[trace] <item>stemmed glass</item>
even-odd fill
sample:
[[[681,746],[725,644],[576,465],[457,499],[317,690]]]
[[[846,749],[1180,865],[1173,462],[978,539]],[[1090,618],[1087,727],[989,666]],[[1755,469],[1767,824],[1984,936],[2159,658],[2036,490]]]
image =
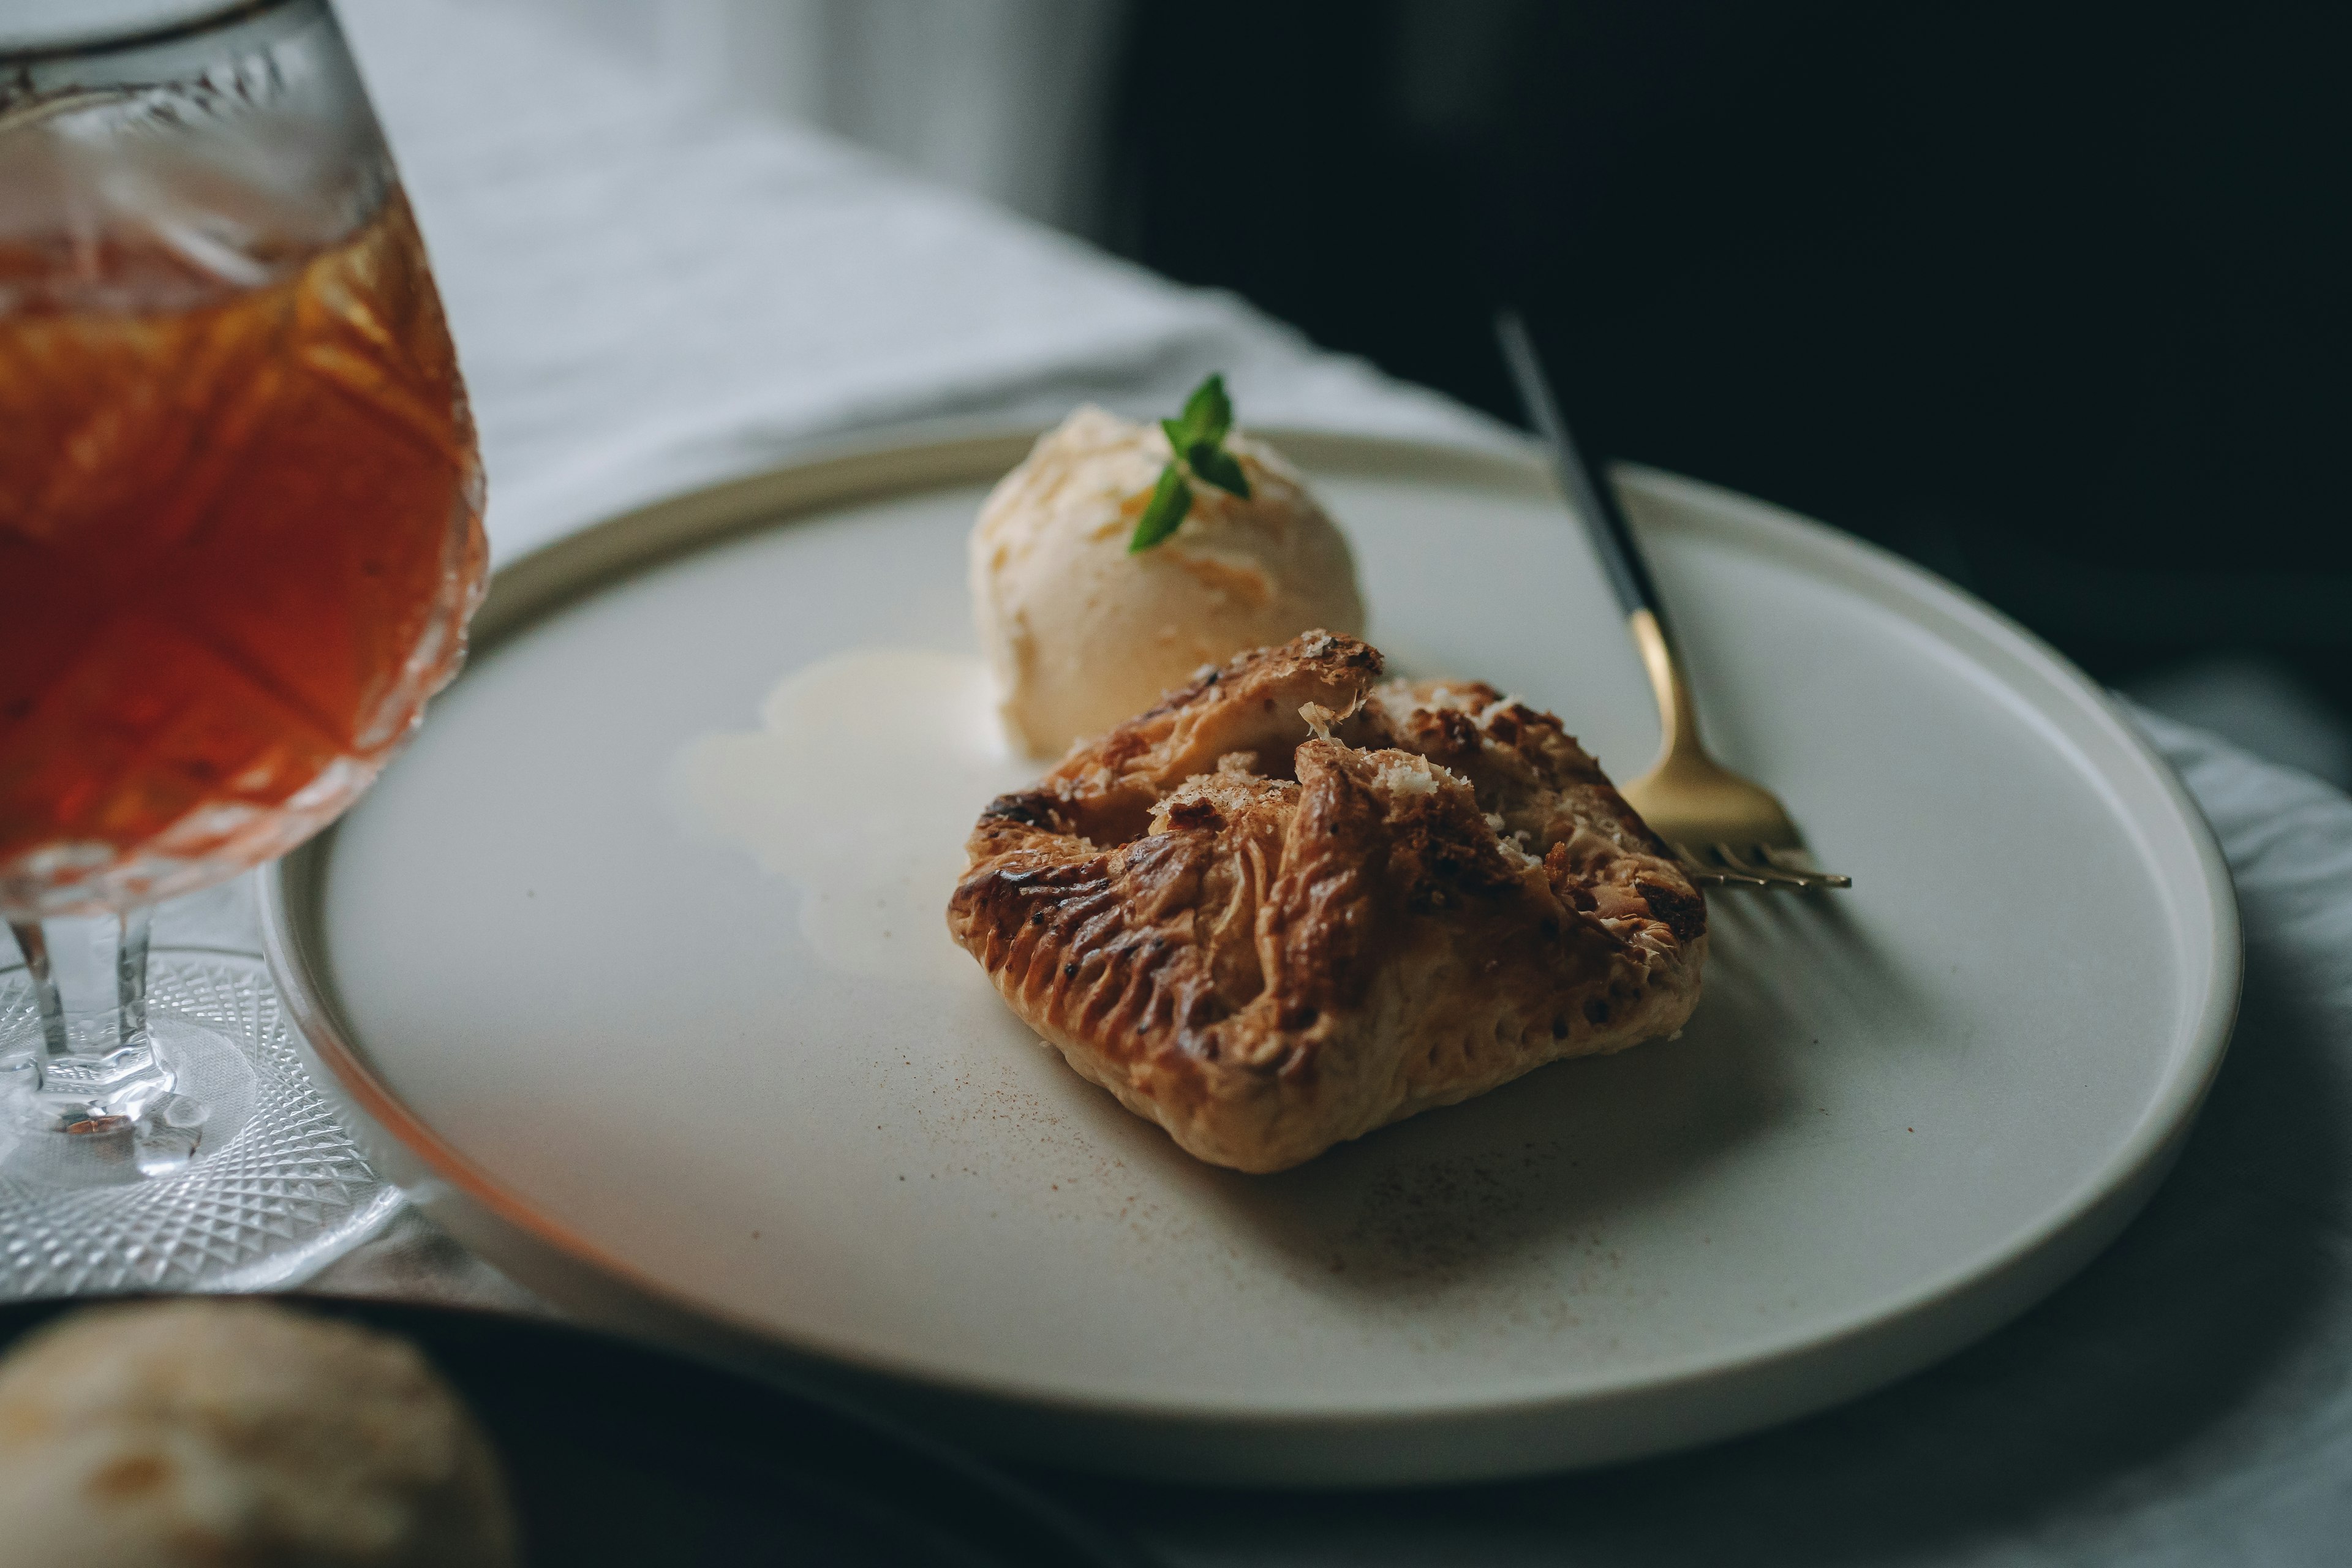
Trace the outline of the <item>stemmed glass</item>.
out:
[[[289,849],[335,817],[365,789],[456,668],[484,574],[480,472],[466,396],[417,231],[335,20],[323,0],[253,0],[224,6],[152,0],[48,1],[0,16],[0,910],[23,953],[34,1001],[16,1026],[0,1026],[0,1165],[66,1186],[153,1180],[199,1167],[253,1113],[252,1067],[234,1038],[197,1016],[150,1005],[148,916],[155,901],[209,886]]]

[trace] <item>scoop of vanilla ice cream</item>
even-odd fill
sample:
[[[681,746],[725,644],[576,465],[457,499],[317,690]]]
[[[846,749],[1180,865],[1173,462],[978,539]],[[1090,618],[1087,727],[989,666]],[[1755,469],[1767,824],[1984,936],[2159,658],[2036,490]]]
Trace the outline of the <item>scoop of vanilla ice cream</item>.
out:
[[[296,1563],[318,1568],[514,1568],[518,1534],[499,1468],[480,1429],[421,1354],[403,1340],[262,1303],[199,1300],[85,1310],[28,1337],[0,1367],[0,1568],[211,1568]]]
[[[1155,547],[1129,555],[1127,544],[1171,454],[1164,433],[1087,405],[1077,409],[992,489],[970,540],[970,575],[978,633],[996,674],[1007,731],[1034,756],[1052,757],[1141,711],[1205,665],[1317,628],[1358,636],[1365,620],[1352,559],[1342,533],[1308,492],[1300,475],[1268,445],[1234,432],[1224,444],[1244,468],[1252,493],[1246,500],[1196,479],[1192,510],[1175,533]]]

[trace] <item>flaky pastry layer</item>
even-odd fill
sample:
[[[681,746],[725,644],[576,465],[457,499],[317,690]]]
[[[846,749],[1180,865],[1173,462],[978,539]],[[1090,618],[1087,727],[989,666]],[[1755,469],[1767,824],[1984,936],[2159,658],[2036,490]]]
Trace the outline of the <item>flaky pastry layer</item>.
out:
[[[1559,1058],[1612,1052],[1680,1027],[1696,1002],[1707,933],[1705,900],[1559,721],[1475,682],[1381,682],[1381,655],[1358,639],[1319,632],[1234,658],[1068,758],[1032,788],[992,802],[968,841],[969,868],[949,904],[949,925],[1017,1014],[1087,1077],[1202,1160],[1248,1172],[1279,1171],[1397,1119],[1473,1097]]]

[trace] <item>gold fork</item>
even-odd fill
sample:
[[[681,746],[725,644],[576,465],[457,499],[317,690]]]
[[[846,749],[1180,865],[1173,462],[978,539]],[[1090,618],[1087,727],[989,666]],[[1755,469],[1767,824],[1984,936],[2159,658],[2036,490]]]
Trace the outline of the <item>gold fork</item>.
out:
[[[1671,847],[1685,871],[1698,883],[1795,890],[1850,888],[1851,878],[1813,869],[1798,829],[1777,796],[1713,760],[1699,740],[1694,706],[1644,559],[1614,495],[1596,483],[1567,429],[1523,321],[1508,310],[1496,317],[1496,333],[1523,405],[1534,426],[1550,448],[1558,477],[1573,510],[1585,521],[1651,682],[1662,721],[1660,756],[1646,773],[1622,785],[1621,793]]]

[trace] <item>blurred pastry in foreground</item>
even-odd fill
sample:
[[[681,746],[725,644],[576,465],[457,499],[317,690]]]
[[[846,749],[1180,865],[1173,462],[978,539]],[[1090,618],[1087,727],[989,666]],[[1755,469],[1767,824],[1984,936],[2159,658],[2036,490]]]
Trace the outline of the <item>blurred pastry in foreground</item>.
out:
[[[1005,724],[1014,742],[1036,757],[1056,757],[1075,741],[1099,735],[1210,664],[1318,626],[1354,635],[1362,631],[1364,614],[1348,542],[1292,468],[1269,445],[1233,432],[1221,379],[1210,377],[1178,419],[1137,426],[1093,405],[1079,407],[992,489],[970,540],[970,577],[977,631],[998,679]]]
[[[1696,1003],[1706,942],[1706,906],[1664,848],[1556,719],[1475,682],[1381,682],[1381,655],[1358,639],[1319,632],[1235,657],[1066,759],[1033,788],[991,803],[968,842],[969,869],[950,900],[948,923],[1017,1014],[1087,1076],[1202,1160],[1250,1172],[1279,1171],[1390,1121],[1477,1095],[1558,1058],[1614,1051],[1680,1028]]]
[[[98,1307],[73,1314],[26,1339],[0,1366],[0,1568],[510,1568],[518,1561],[515,1525],[495,1456],[473,1419],[418,1352],[403,1341],[360,1327],[257,1302],[193,1299],[167,1303]]]

